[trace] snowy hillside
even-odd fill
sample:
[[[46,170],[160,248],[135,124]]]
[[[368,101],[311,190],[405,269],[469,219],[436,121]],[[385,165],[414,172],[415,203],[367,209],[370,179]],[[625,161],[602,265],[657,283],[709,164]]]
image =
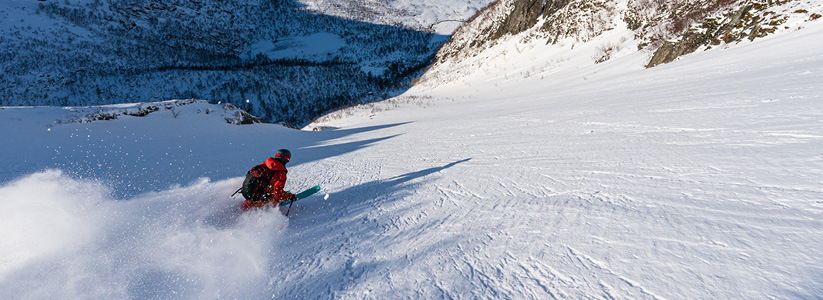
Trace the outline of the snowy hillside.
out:
[[[651,67],[670,62],[693,52],[727,48],[782,32],[800,30],[810,23],[823,22],[823,1],[817,0],[746,1],[732,0],[695,1],[691,0],[661,1],[644,0],[598,1],[571,0],[562,1],[501,0],[493,3],[456,31],[448,42],[439,50],[434,63],[416,85],[436,86],[476,77],[484,78],[491,74],[503,75],[507,79],[514,77],[529,77],[567,68],[578,68],[604,62],[615,58],[640,52],[644,54],[644,65]]]
[[[417,88],[397,99],[338,112],[313,125],[323,131],[298,131],[271,124],[233,125],[226,122],[224,107],[200,102],[137,117],[126,114],[112,120],[65,122],[94,109],[0,107],[0,125],[3,129],[0,186],[0,289],[9,298],[257,298],[375,298],[570,298],[691,299],[816,298],[822,294],[823,258],[818,254],[823,238],[823,105],[823,58],[819,49],[823,26],[815,22],[803,30],[784,33],[722,50],[697,53],[670,64],[644,70],[645,56],[637,52],[605,62],[523,78],[486,77],[433,89]],[[320,183],[325,193],[296,203],[288,219],[274,210],[239,213],[240,200],[231,198],[247,169],[284,146],[294,153],[287,187],[296,190]],[[104,111],[129,111],[134,105]]]
[[[353,299],[436,298],[531,299],[573,298],[660,299],[816,299],[823,293],[823,172],[823,21],[802,22],[794,29],[708,51],[699,51],[668,64],[646,69],[650,53],[631,50],[596,64],[592,55],[603,42],[620,41],[628,29],[613,29],[575,47],[549,49],[510,38],[469,59],[458,61],[464,76],[440,72],[397,98],[333,112],[299,131],[272,124],[235,125],[248,117],[234,107],[192,100],[106,106],[62,107],[0,107],[0,270],[0,297],[12,299],[213,299]],[[288,218],[273,209],[241,213],[239,197],[232,198],[247,170],[281,148],[292,149],[287,189],[298,190],[318,184],[325,188],[321,194],[296,202]]]

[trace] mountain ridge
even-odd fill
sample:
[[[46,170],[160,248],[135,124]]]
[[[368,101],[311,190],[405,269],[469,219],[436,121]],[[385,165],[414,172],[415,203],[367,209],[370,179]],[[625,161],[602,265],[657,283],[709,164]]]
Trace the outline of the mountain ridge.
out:
[[[637,0],[605,1],[551,0],[499,0],[489,5],[475,17],[456,30],[451,39],[440,48],[430,69],[418,82],[428,86],[451,82],[475,71],[494,71],[477,69],[471,66],[483,63],[471,59],[488,51],[503,53],[514,48],[530,47],[543,48],[549,53],[560,52],[549,59],[564,59],[555,56],[591,55],[589,63],[575,62],[577,66],[601,63],[618,56],[637,51],[648,55],[644,66],[649,67],[673,61],[682,56],[702,49],[707,50],[765,37],[777,32],[799,30],[808,22],[818,22],[823,8],[816,0],[745,1],[716,0],[707,2],[686,0],[670,1]],[[594,51],[586,53],[574,51],[574,47],[587,47]],[[534,58],[535,65],[546,63],[547,56]],[[613,32],[612,37],[602,38],[608,32]]]

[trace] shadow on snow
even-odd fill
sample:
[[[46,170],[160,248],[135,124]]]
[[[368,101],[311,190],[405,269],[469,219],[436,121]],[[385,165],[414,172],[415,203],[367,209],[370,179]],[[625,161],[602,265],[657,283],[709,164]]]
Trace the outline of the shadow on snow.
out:
[[[454,245],[465,238],[460,235],[434,239],[429,243],[422,243],[405,255],[382,253],[378,255],[367,253],[359,253],[357,249],[368,249],[363,243],[390,244],[396,240],[414,240],[426,234],[428,228],[442,224],[443,220],[421,218],[412,224],[398,225],[388,218],[379,218],[385,213],[392,216],[413,215],[418,214],[424,202],[417,199],[405,199],[414,196],[414,190],[433,181],[429,176],[470,160],[467,158],[438,167],[434,167],[397,176],[384,180],[378,180],[350,187],[333,194],[333,200],[325,201],[316,198],[295,204],[283,245],[285,254],[290,255],[272,267],[272,274],[283,274],[286,279],[270,283],[272,292],[283,298],[300,296],[311,298],[345,291],[347,287],[355,285],[364,276],[384,276],[397,273],[400,269],[435,252]],[[297,269],[302,262],[315,261],[321,257],[326,261],[344,262],[336,264],[326,264],[330,269],[302,274],[292,274],[287,271]],[[279,284],[284,281],[292,283],[285,287]],[[375,256],[392,258],[381,261]],[[383,249],[373,249],[377,253]]]

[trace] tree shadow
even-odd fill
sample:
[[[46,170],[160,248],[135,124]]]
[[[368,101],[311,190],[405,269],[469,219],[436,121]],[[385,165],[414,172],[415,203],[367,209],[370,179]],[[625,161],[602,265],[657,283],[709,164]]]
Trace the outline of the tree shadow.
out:
[[[335,199],[345,199],[343,203],[337,204],[349,208],[356,207],[362,209],[381,204],[381,202],[389,200],[388,196],[397,196],[402,193],[413,189],[416,185],[421,183],[408,183],[416,179],[425,177],[452,167],[461,163],[468,162],[472,158],[466,158],[438,167],[434,167],[393,177],[386,180],[377,180],[350,187],[344,190],[338,192],[334,192]],[[299,226],[300,218],[297,217],[302,214],[312,214],[312,212],[322,212],[323,208],[317,206],[322,204],[309,201],[302,201],[296,203],[292,209],[295,224]],[[364,201],[351,201],[354,199],[360,199]],[[395,199],[400,197],[390,197]],[[371,199],[371,201],[365,200],[366,199]]]
[[[443,219],[422,219],[413,225],[391,230],[395,234],[387,235],[386,226],[395,221],[373,219],[374,211],[413,194],[417,188],[430,183],[432,179],[424,179],[429,176],[471,160],[467,158],[439,166],[408,173],[383,180],[378,180],[350,187],[333,194],[334,200],[324,201],[316,197],[295,203],[283,246],[288,256],[273,267],[272,274],[283,274],[291,284],[286,289],[273,283],[272,292],[285,298],[301,295],[311,298],[341,292],[368,277],[396,274],[419,259],[433,255],[466,239],[462,234],[454,234],[440,239],[420,238],[429,228],[442,225]],[[389,259],[381,260],[362,252],[373,244],[391,243],[398,240],[406,241],[411,239],[421,241],[420,248],[405,254],[380,255]],[[291,274],[284,270],[300,268],[297,262],[316,261],[323,256],[322,261],[344,262],[336,265],[325,264],[322,271],[297,274]],[[410,215],[421,208],[415,202],[401,207],[392,206],[390,216]]]
[[[297,166],[315,161],[334,157],[366,148],[379,142],[399,136],[399,134],[389,136],[345,143],[320,146],[314,146],[299,148],[293,153],[299,153],[300,157],[299,161],[296,161],[295,164],[288,166],[290,167]]]
[[[403,122],[387,124],[379,125],[368,126],[353,128],[342,129],[338,128],[326,129],[320,132],[323,133],[330,133],[335,136],[340,135],[340,137],[344,136],[357,134],[362,133],[394,127],[409,124],[414,122],[408,121],[407,122]]]
[[[467,158],[462,160],[461,160],[450,163],[440,167],[435,167],[415,172],[409,173],[391,178],[386,184],[393,186],[395,186],[409,181],[418,178],[442,171],[442,170],[450,168],[458,164],[470,161],[472,158]]]
[[[111,120],[115,124],[92,123],[86,128],[75,125],[55,129],[53,134],[74,134],[74,127],[89,135],[100,139],[84,143],[60,143],[66,139],[35,138],[21,150],[0,158],[0,162],[12,166],[13,172],[0,172],[0,185],[25,175],[49,169],[62,169],[69,177],[99,180],[111,188],[114,199],[128,200],[142,193],[161,191],[176,186],[186,185],[205,177],[217,181],[243,177],[248,170],[273,155],[278,148],[291,148],[295,157],[287,167],[291,169],[309,163],[342,155],[367,148],[383,141],[400,136],[402,132],[388,133],[384,136],[334,144],[327,143],[353,135],[373,132],[403,125],[409,122],[318,132],[310,132],[285,129],[276,125],[253,125],[257,127],[229,127],[228,132],[235,135],[234,139],[219,138],[208,132],[197,133],[199,137],[181,142],[177,135],[186,135],[187,131],[156,132],[145,136],[166,142],[145,145],[138,139],[125,139],[121,137],[122,133],[112,132],[107,128],[127,120]],[[50,157],[50,160],[27,160],[26,157]],[[234,143],[216,145],[214,141]],[[183,150],[167,152],[166,148]],[[268,126],[279,127],[272,130]],[[248,145],[242,141],[252,141]],[[194,156],[190,153],[195,152],[200,153]],[[58,153],[52,149],[61,149]]]

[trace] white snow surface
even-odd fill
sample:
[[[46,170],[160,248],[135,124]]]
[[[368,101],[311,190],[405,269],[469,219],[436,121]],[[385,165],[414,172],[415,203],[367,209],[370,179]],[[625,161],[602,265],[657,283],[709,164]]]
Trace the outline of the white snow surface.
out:
[[[479,72],[447,85],[419,87],[386,102],[339,111],[310,126],[323,131],[296,131],[273,125],[228,125],[219,115],[198,113],[215,107],[201,103],[176,111],[87,123],[54,123],[69,114],[64,108],[0,108],[0,166],[0,290],[5,298],[256,298],[342,299],[445,298],[542,299],[561,298],[704,299],[820,298],[823,288],[823,130],[823,26],[817,21],[800,30],[686,56],[671,64],[644,70],[642,53],[626,54],[600,64],[571,64],[530,72],[530,77]],[[247,170],[282,147],[293,150],[287,187],[295,191],[320,183],[324,192],[295,203],[288,218],[273,209],[241,213],[237,197],[231,198]],[[508,62],[510,68],[543,62],[537,49]]]

